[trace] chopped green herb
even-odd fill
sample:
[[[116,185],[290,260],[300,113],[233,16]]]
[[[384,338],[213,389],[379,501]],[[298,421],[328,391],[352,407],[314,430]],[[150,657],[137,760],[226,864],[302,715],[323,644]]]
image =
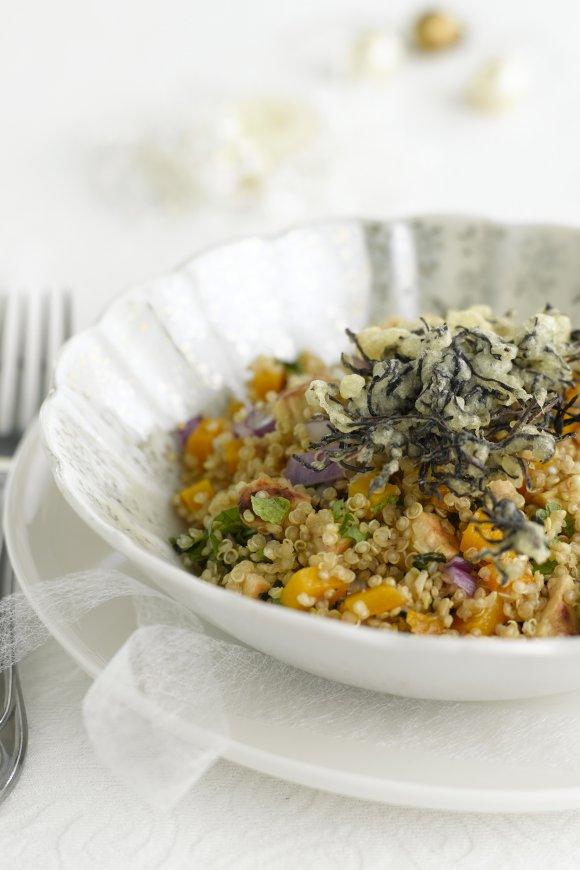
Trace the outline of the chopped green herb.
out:
[[[366,540],[366,535],[361,532],[359,525],[355,521],[351,524],[345,525],[344,522],[341,531],[341,536],[348,539],[352,540],[356,543]]]
[[[187,554],[193,563],[201,561],[203,551],[208,541],[208,536],[205,532],[194,538],[190,535],[179,535],[176,539],[175,537],[168,539],[178,554]]]
[[[211,549],[211,556],[215,561],[218,557],[219,547],[224,537],[229,537],[239,544],[244,545],[254,532],[242,522],[238,507],[234,507],[225,510],[218,514],[212,521],[208,531],[190,529],[190,533],[181,535],[175,538],[170,538],[170,542],[178,553],[187,555],[193,563],[201,562],[203,556],[203,552],[209,542]]]
[[[561,505],[556,501],[550,501],[546,504],[546,508],[547,508],[549,513],[563,509]]]
[[[277,359],[276,362],[283,366],[287,373],[296,373],[298,374],[302,372],[300,364],[297,360],[292,361],[288,361]]]
[[[253,532],[249,527],[245,525],[241,519],[240,513],[238,507],[232,507],[221,512],[213,519],[209,531],[208,536],[212,549],[212,553],[215,560],[217,558],[219,546],[224,537],[231,537],[239,544],[245,544]],[[216,535],[216,532],[221,532],[220,536]]]
[[[554,501],[547,502],[545,507],[537,510],[534,516],[535,520],[543,523],[553,512],[563,510],[562,506],[558,502]]]
[[[336,523],[340,524],[339,533],[342,537],[352,540],[356,543],[365,540],[367,536],[360,529],[358,520],[351,514],[347,511],[346,502],[342,499],[332,501],[330,508]]]
[[[396,504],[398,501],[398,495],[389,495],[380,501],[377,505],[373,507],[373,514],[377,514],[382,511],[384,507],[390,504]]]
[[[428,553],[420,554],[414,557],[413,562],[413,566],[419,570],[426,570],[428,566],[431,562],[443,563],[447,561],[446,557],[439,553],[433,552]]]
[[[256,562],[261,562],[265,560],[264,548],[261,548],[251,554],[250,557],[251,561]]]
[[[253,495],[251,497],[252,510],[257,516],[267,522],[275,524],[280,524],[286,517],[289,512],[291,504],[289,500],[283,497],[264,497]]]
[[[357,543],[365,540],[367,536],[361,531],[358,521],[351,514],[346,513],[343,518],[339,532],[342,537],[352,540]]]
[[[540,509],[535,512],[534,519],[538,522],[544,523],[547,518],[554,512],[565,510],[557,501],[551,501],[546,504],[545,508]],[[573,517],[568,513],[566,513],[562,528],[562,532],[566,537],[571,538],[575,530],[575,525]]]
[[[551,576],[558,564],[556,560],[550,559],[539,565],[533,560],[530,560],[530,564],[533,572],[539,571],[543,576]]]

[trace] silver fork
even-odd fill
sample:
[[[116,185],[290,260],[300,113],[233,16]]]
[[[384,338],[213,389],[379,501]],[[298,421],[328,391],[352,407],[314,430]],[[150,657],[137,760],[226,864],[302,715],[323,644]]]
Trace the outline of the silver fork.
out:
[[[3,501],[4,487],[12,456],[26,427],[34,417],[49,387],[54,359],[60,347],[72,333],[72,306],[70,293],[56,291],[47,294],[25,295],[11,294],[0,298],[0,497]],[[25,707],[17,669],[13,666],[0,673],[0,801],[5,797],[18,778],[27,749],[28,731]],[[2,530],[0,530],[0,594],[2,598],[15,592],[15,580],[6,549]],[[13,635],[15,627],[12,623],[8,629]]]

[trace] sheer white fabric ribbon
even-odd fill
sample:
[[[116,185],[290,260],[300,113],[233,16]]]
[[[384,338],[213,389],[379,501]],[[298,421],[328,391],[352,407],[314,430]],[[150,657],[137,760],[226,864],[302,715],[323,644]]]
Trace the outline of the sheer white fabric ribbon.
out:
[[[137,790],[151,804],[166,808],[177,802],[240,735],[232,732],[232,722],[243,723],[247,733],[268,735],[281,728],[290,742],[299,736],[309,741],[340,740],[346,754],[363,740],[378,752],[408,754],[410,764],[426,752],[435,758],[444,745],[446,760],[532,767],[540,757],[543,766],[580,776],[580,732],[577,727],[580,696],[523,702],[489,703],[428,702],[380,695],[333,683],[295,669],[237,643],[210,636],[195,615],[135,579],[113,570],[69,575],[42,585],[35,603],[48,624],[76,623],[87,612],[116,598],[131,600],[139,626],[97,677],[84,699],[84,723],[96,752],[117,777]],[[5,668],[45,642],[51,634],[22,594],[0,601],[0,668]]]

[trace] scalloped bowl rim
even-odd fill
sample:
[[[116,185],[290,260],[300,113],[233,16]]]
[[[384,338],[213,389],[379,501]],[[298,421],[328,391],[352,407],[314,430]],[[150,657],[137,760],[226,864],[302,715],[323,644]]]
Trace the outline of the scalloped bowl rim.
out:
[[[329,619],[316,618],[309,614],[270,605],[213,585],[182,568],[167,561],[132,541],[130,537],[107,523],[77,498],[69,488],[61,461],[52,446],[45,422],[55,410],[59,400],[60,372],[63,361],[88,336],[93,334],[101,323],[127,295],[151,285],[145,281],[117,295],[105,308],[94,324],[76,334],[60,349],[55,362],[52,387],[40,410],[41,433],[54,478],[64,498],[81,519],[114,549],[119,551],[151,577],[157,573],[165,574],[181,586],[196,584],[197,593],[218,604],[226,596],[239,611],[276,623],[296,626],[297,631],[308,633],[308,625],[312,632],[338,637],[362,647],[381,647],[385,650],[407,647],[430,654],[435,650],[461,650],[461,655],[480,657],[485,648],[487,655],[531,658],[544,657],[580,649],[580,636],[572,637],[519,639],[417,635],[368,629],[364,630]],[[513,230],[524,228],[577,233],[580,243],[580,226],[546,222],[514,222],[497,220],[488,217],[462,213],[433,213],[429,212],[380,219],[385,224],[416,220],[458,221],[465,220]],[[281,238],[297,229],[333,224],[358,222],[366,224],[374,219],[342,216],[338,218],[322,218],[293,225],[279,232],[242,235],[204,248],[172,269],[157,276],[161,278],[178,273],[183,266],[201,259],[209,254],[252,239],[263,241]]]

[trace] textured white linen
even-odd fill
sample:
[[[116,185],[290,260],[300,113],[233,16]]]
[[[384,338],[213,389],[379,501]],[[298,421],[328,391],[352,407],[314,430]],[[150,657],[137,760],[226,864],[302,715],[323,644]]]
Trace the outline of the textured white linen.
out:
[[[572,812],[534,816],[493,816],[432,812],[397,808],[329,795],[264,776],[226,762],[218,762],[177,807],[167,813],[147,805],[114,779],[95,756],[82,725],[81,702],[91,683],[52,641],[28,659],[21,670],[31,727],[29,756],[20,783],[0,812],[0,838],[3,870],[184,870],[193,867],[227,870],[281,870],[329,868],[344,870],[369,870],[454,867],[469,870],[496,868],[577,868],[580,843],[580,813]]]

